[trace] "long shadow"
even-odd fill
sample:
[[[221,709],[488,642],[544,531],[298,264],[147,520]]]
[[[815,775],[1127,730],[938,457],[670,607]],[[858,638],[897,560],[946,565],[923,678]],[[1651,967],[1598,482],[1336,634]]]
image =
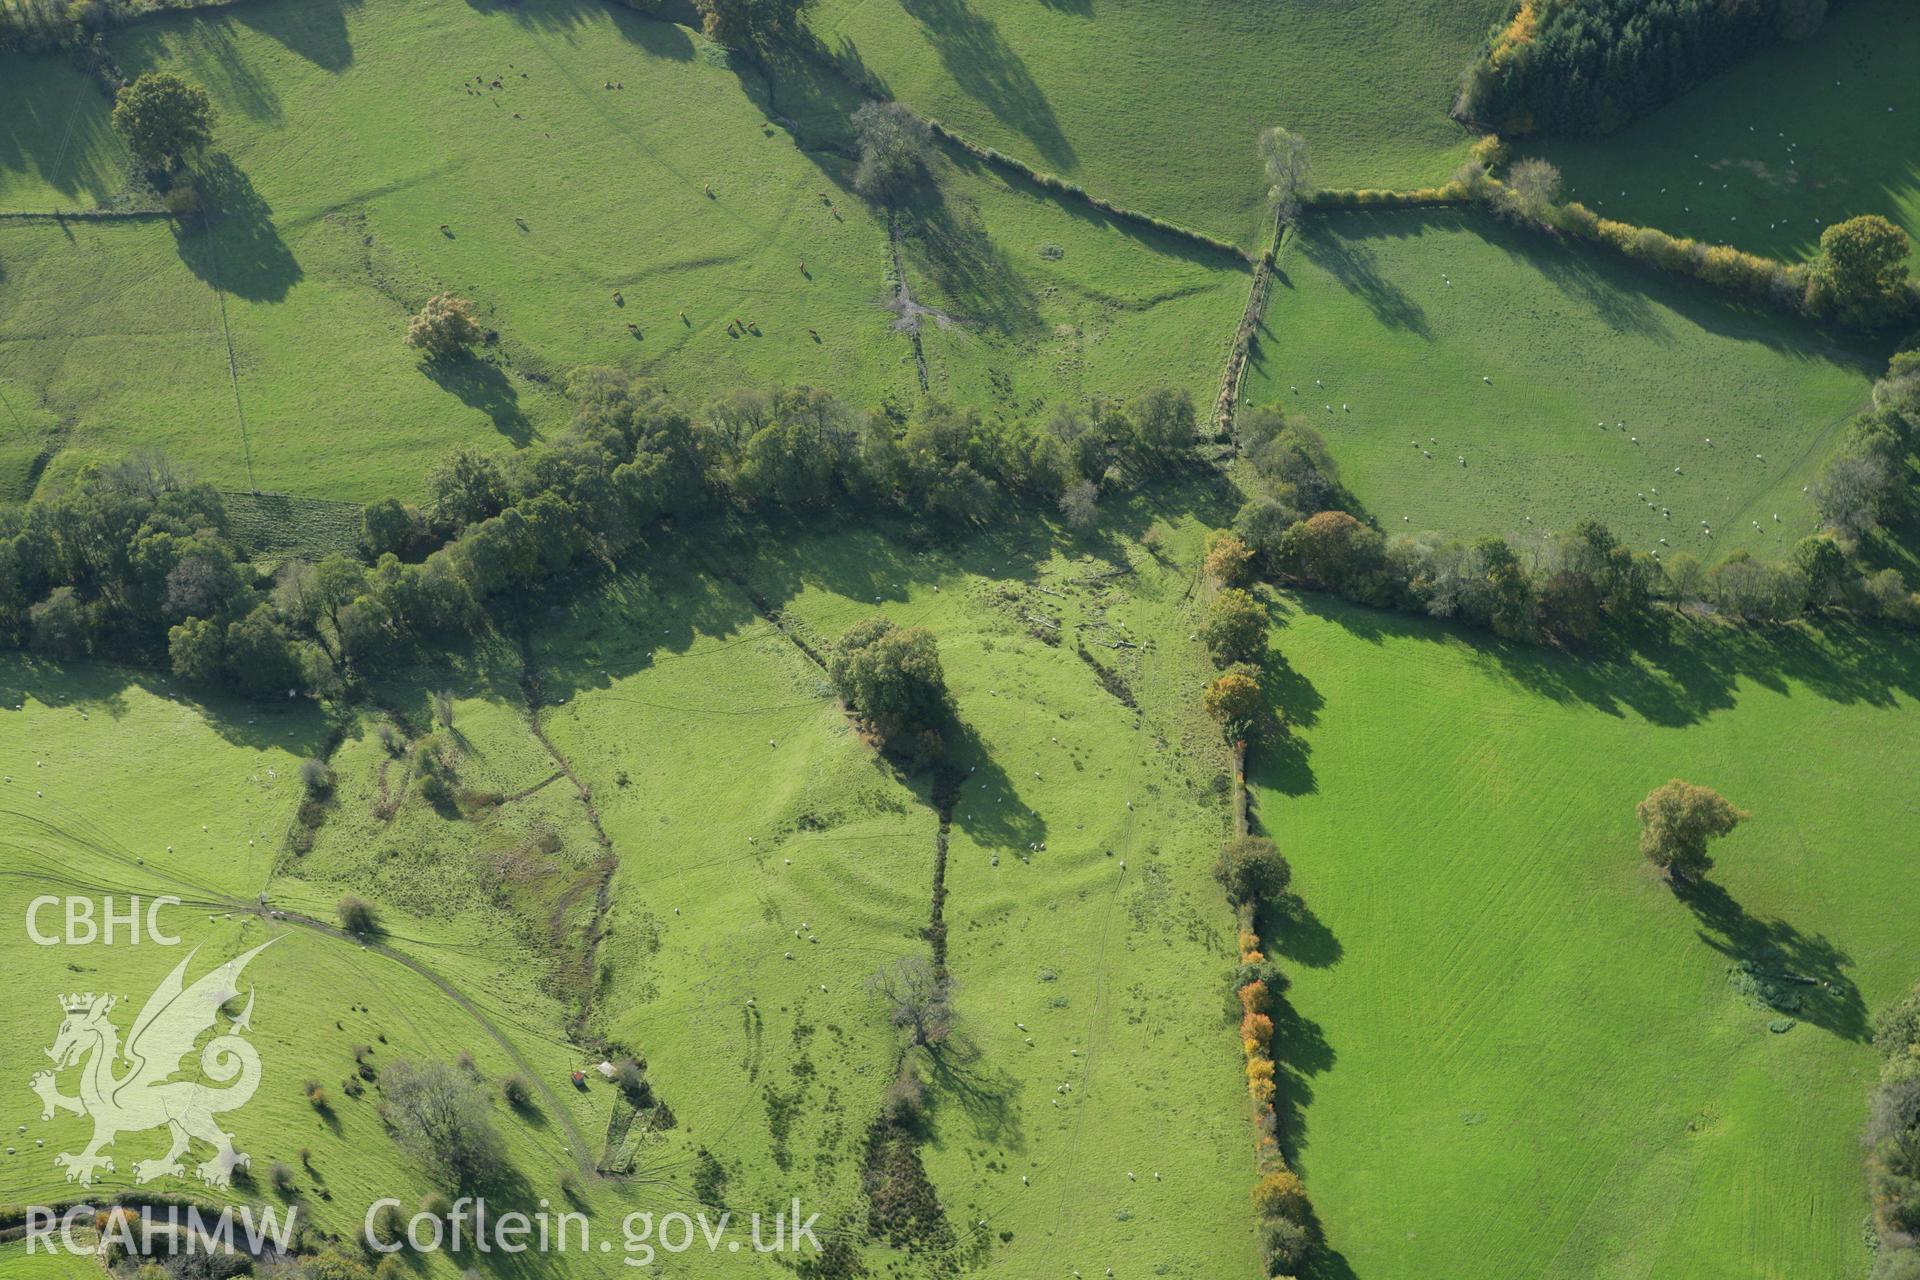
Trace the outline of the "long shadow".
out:
[[[834,153],[852,161],[856,157],[850,116],[868,100],[868,91],[877,89],[878,75],[865,66],[853,44],[846,42],[833,51],[810,32],[802,32],[796,39],[751,52],[731,52],[727,60],[748,96],[769,117],[785,125],[805,148]]]
[[[1256,925],[1268,953],[1310,968],[1328,968],[1338,963],[1344,957],[1344,948],[1332,931],[1297,894],[1288,893],[1262,910]]]
[[[109,123],[107,104],[89,83],[75,82],[72,95],[33,94],[23,85],[0,88],[0,172],[21,172],[32,162],[42,181],[70,199],[84,194],[103,199],[123,188],[126,176],[116,169],[112,158],[124,152]],[[28,54],[0,55],[0,65],[27,65]],[[63,157],[61,165],[48,167],[53,156]]]
[[[945,68],[960,89],[993,112],[997,118],[1026,137],[1054,169],[1068,169],[1075,163],[1075,151],[1061,130],[1050,104],[1017,52],[1000,36],[996,23],[971,9],[965,0],[902,0],[902,7],[923,25]]]
[[[195,276],[233,296],[250,301],[279,302],[303,276],[303,271],[273,224],[272,210],[240,169],[223,153],[208,159],[194,177],[204,211],[200,217],[173,223],[179,257]]]
[[[171,699],[196,713],[224,742],[263,751],[284,750],[304,757],[322,753],[328,732],[322,713],[306,700],[251,702],[239,697],[209,694],[202,699],[190,684],[165,674],[107,662],[82,659],[58,660],[17,652],[0,653],[0,735],[15,733],[16,709],[31,701],[54,707],[69,708],[119,721],[133,712],[127,691],[136,688],[155,697]]]
[[[1016,1152],[1026,1149],[1017,1100],[1022,1086],[1019,1080],[1003,1069],[986,1069],[982,1064],[983,1054],[976,1043],[963,1032],[954,1032],[938,1050],[926,1054],[935,1107],[950,1098],[965,1115],[976,1139]]]
[[[937,186],[930,188],[900,213],[904,240],[940,297],[932,300],[970,322],[1004,336],[1034,335],[1045,329],[1034,290],[990,238],[976,209],[958,206]]]
[[[1869,1038],[1869,1018],[1860,992],[1844,971],[1854,965],[1850,956],[1823,935],[1808,935],[1780,918],[1761,920],[1748,913],[1723,887],[1709,880],[1676,883],[1674,893],[1698,918],[1702,940],[1743,967],[1757,996],[1774,1009],[1851,1041],[1864,1042]]]
[[[1318,785],[1308,759],[1312,746],[1296,731],[1313,727],[1325,700],[1307,677],[1292,665],[1278,647],[1270,645],[1261,663],[1260,682],[1263,698],[1274,713],[1272,726],[1250,745],[1250,762],[1261,786],[1289,796],[1312,794]]]
[[[502,13],[527,30],[566,37],[577,27],[611,20],[623,36],[644,47],[647,53],[677,61],[690,61],[694,55],[694,45],[683,26],[698,26],[699,17],[689,0],[668,0],[646,15],[617,2],[609,4],[604,0],[466,0],[470,8],[483,13]]]
[[[1037,184],[1016,170],[995,166],[962,147],[950,143],[943,146],[943,152],[956,169],[990,179],[1031,198],[1044,201],[1082,223],[1123,234],[1159,254],[1213,268],[1225,268],[1251,275],[1251,265],[1238,253],[1214,248],[1180,235],[1111,214],[1086,200]]]
[[[1335,623],[1357,637],[1378,645],[1389,638],[1411,638],[1465,645],[1480,666],[1540,696],[1562,703],[1585,705],[1612,716],[1633,714],[1662,727],[1682,727],[1734,706],[1743,681],[1782,693],[1797,684],[1830,702],[1888,707],[1920,697],[1920,639],[1908,632],[1836,618],[1821,618],[1774,626],[1745,626],[1663,612],[1598,640],[1580,654],[1503,641],[1470,627],[1354,605],[1312,591],[1295,596],[1301,610]]]
[[[239,23],[274,40],[289,50],[328,71],[342,71],[353,62],[353,52],[347,26],[346,11],[360,8],[364,0],[304,0],[302,4],[237,5],[230,11]]]
[[[269,74],[245,56],[244,43],[233,29],[233,16],[241,6],[220,9],[175,7],[147,13],[124,37],[113,40],[112,53],[129,81],[146,72],[177,69],[168,62],[171,55],[188,46],[194,49],[193,79],[204,84],[223,105],[229,104],[253,121],[281,123],[285,108]],[[337,6],[343,0],[314,0],[318,5]],[[265,6],[295,10],[304,5]]]
[[[1884,372],[1887,355],[1884,341],[1869,335],[1826,332],[1812,324],[1691,279],[1655,269],[1587,244],[1512,226],[1480,210],[1422,209],[1328,213],[1318,216],[1319,228],[1338,228],[1337,236],[1350,245],[1369,239],[1395,239],[1421,235],[1430,229],[1470,230],[1596,311],[1601,320],[1617,331],[1663,339],[1669,332],[1657,309],[1665,308],[1715,336],[1757,343],[1800,360],[1824,360],[1871,379]]]
[[[517,391],[505,373],[493,363],[472,354],[423,361],[420,366],[424,374],[443,390],[456,396],[465,404],[486,414],[496,430],[517,446],[526,445],[533,436],[531,424],[519,407]]]
[[[1391,328],[1410,331],[1424,339],[1432,339],[1431,328],[1423,308],[1379,270],[1375,254],[1360,239],[1346,235],[1324,232],[1300,236],[1300,242],[1308,260],[1331,274],[1343,288],[1358,295],[1380,321]]]
[[[1275,1097],[1276,1141],[1289,1167],[1305,1175],[1302,1154],[1308,1143],[1307,1111],[1314,1098],[1312,1079],[1332,1069],[1338,1057],[1318,1023],[1300,1014],[1281,991],[1271,996],[1270,1013],[1274,1026],[1272,1041],[1275,1064]]]
[[[945,731],[947,755],[940,786],[943,794],[937,798],[950,800],[951,822],[984,849],[1006,851],[1026,861],[1043,855],[1048,826],[1039,814],[1020,798],[1016,784],[993,758],[984,741],[957,713],[952,728]]]

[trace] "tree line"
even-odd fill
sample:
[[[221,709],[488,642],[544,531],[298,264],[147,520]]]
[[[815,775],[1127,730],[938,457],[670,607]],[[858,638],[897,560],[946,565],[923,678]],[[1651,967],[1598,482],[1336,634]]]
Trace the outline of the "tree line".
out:
[[[1875,1022],[1874,1043],[1884,1060],[1879,1082],[1871,1095],[1869,1117],[1864,1137],[1877,1259],[1870,1280],[1920,1280],[1920,985],[1904,999],[1885,1011]]]
[[[1481,55],[1466,72],[1453,114],[1515,137],[1533,132],[1584,135],[1607,135],[1768,45],[1811,38],[1824,22],[1828,0],[1560,0],[1522,0],[1509,20],[1492,30]]]
[[[1509,639],[1537,643],[1584,641],[1607,625],[1643,617],[1660,602],[1705,607],[1741,622],[1783,622],[1813,610],[1839,609],[1908,626],[1920,625],[1920,600],[1894,568],[1872,570],[1858,556],[1860,541],[1883,525],[1914,517],[1913,480],[1920,435],[1920,350],[1895,355],[1886,377],[1876,383],[1873,410],[1854,419],[1809,491],[1824,525],[1776,563],[1740,551],[1709,568],[1685,552],[1666,559],[1629,549],[1600,521],[1588,520],[1520,545],[1498,534],[1467,540],[1428,532],[1389,537],[1359,517],[1318,432],[1272,407],[1249,410],[1236,423],[1238,444],[1263,488],[1236,515],[1234,531],[1256,568],[1272,578],[1323,589],[1359,603],[1466,622]]]
[[[1472,200],[1503,219],[1557,236],[1569,236],[1598,244],[1655,269],[1687,276],[1709,285],[1814,319],[1870,329],[1906,326],[1920,318],[1920,290],[1908,270],[1909,238],[1904,228],[1877,214],[1861,215],[1828,225],[1821,234],[1819,251],[1807,262],[1786,263],[1723,245],[1704,243],[1648,227],[1602,217],[1579,201],[1561,201],[1561,174],[1550,162],[1533,156],[1512,165],[1503,181],[1491,173],[1506,162],[1507,145],[1495,135],[1477,141],[1469,159],[1435,196]]]
[[[182,476],[155,454],[85,467],[60,491],[29,503],[0,507],[0,642],[66,658],[98,654],[168,665],[183,678],[256,696],[304,692],[325,696],[431,640],[466,631],[491,601],[541,586],[583,560],[610,563],[664,523],[732,512],[868,507],[934,515],[962,523],[988,521],[1014,503],[1060,503],[1070,520],[1092,520],[1102,484],[1168,469],[1189,458],[1197,436],[1194,407],[1187,393],[1159,388],[1132,399],[1061,408],[1045,421],[1000,420],[931,400],[900,417],[856,411],[827,392],[808,387],[736,391],[695,406],[613,369],[583,368],[568,380],[575,418],[556,439],[513,454],[458,448],[431,471],[423,505],[386,498],[364,508],[360,554],[291,561],[266,575],[249,562],[215,489]]]

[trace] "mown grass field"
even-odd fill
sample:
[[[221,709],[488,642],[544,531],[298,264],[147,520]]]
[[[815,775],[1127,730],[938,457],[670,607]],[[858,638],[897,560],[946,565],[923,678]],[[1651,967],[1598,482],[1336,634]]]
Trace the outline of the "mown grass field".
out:
[[[1813,41],[1764,53],[1698,88],[1659,112],[1604,140],[1527,143],[1519,154],[1542,154],[1562,168],[1567,192],[1604,215],[1791,261],[1814,256],[1824,226],[1864,213],[1882,214],[1920,238],[1920,87],[1911,71],[1920,54],[1920,28],[1900,0],[1865,0],[1835,7]],[[1910,262],[1920,269],[1920,247]]]
[[[1464,158],[1470,138],[1446,117],[1459,77],[1501,5],[1401,0],[1335,8],[1295,1],[1251,7],[1218,1],[1186,6],[1158,0],[1033,5],[978,0],[826,0],[809,22],[823,41],[910,106],[1040,169],[1066,176],[1107,198],[1258,249],[1271,231],[1261,203],[1266,189],[1255,144],[1260,130],[1277,123],[1308,139],[1317,184],[1328,187],[1410,187],[1438,183]]]
[[[1469,538],[1488,531],[1524,539],[1590,517],[1601,519],[1636,549],[1717,559],[1737,549],[1777,557],[1814,527],[1815,514],[1800,490],[1816,475],[1838,427],[1865,406],[1882,358],[1869,347],[1823,337],[1790,320],[1728,304],[1716,295],[1580,249],[1555,247],[1472,214],[1408,212],[1316,215],[1284,252],[1250,363],[1244,394],[1254,403],[1278,403],[1325,435],[1345,482],[1388,534],[1436,529]]]
[[[1290,855],[1305,911],[1265,922],[1271,948],[1292,973],[1291,1017],[1276,1019],[1288,1082],[1282,1119],[1331,1242],[1358,1275],[1378,1279],[1472,1272],[1550,1277],[1711,1277],[1863,1274],[1858,1134],[1874,1060],[1865,1019],[1913,982],[1912,793],[1920,655],[1908,638],[1877,631],[1764,635],[1678,626],[1673,641],[1595,664],[1477,645],[1435,626],[1309,601],[1285,601],[1273,637],[1287,664],[1278,702],[1297,728],[1288,750],[1256,749],[1251,775],[1258,819]],[[1683,901],[1638,856],[1634,805],[1650,788],[1676,776],[1715,787],[1754,816],[1719,846],[1708,892]],[[1728,972],[1740,960],[1814,979],[1789,1031],[1768,1030],[1778,1013],[1738,994]]]

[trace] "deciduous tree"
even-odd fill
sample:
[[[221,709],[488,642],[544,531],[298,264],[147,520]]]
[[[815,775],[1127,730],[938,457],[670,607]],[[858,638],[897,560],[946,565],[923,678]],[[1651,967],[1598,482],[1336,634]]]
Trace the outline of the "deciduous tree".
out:
[[[1726,835],[1750,815],[1732,805],[1712,789],[1675,779],[1654,789],[1636,808],[1642,829],[1641,850],[1646,857],[1675,880],[1694,881],[1713,866],[1707,852],[1707,840]]]
[[[111,118],[137,164],[144,168],[169,170],[202,152],[211,140],[215,110],[206,89],[170,72],[146,72],[119,91]]]

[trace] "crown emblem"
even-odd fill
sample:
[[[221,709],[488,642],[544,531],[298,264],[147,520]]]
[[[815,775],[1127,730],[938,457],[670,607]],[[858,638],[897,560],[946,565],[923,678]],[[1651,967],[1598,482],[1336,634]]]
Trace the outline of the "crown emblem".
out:
[[[70,1014],[87,1012],[92,1006],[96,998],[96,993],[75,993],[64,996],[61,1000],[63,1011]]]

